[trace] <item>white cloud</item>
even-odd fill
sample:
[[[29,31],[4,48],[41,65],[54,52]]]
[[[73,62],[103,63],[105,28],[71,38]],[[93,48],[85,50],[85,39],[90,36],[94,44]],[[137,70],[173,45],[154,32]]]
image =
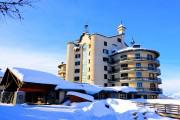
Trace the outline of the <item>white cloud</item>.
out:
[[[5,69],[7,67],[22,67],[34,69],[50,72],[56,74],[57,74],[57,68],[58,64],[62,61],[64,61],[64,57],[59,54],[43,53],[34,52],[26,51],[22,49],[12,48],[7,48],[1,47],[0,50],[0,68]]]

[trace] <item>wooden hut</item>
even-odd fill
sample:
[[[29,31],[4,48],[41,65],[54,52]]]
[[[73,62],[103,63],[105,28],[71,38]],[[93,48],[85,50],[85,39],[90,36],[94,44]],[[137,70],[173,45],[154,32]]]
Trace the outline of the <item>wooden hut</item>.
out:
[[[9,69],[7,67],[7,69],[2,80],[0,85],[3,86],[3,90],[1,93],[1,102],[8,103],[20,103],[39,104],[44,104],[55,103],[57,98],[55,88],[57,84],[59,84],[61,79],[58,77],[49,73],[39,71],[35,70],[21,68],[17,68]]]

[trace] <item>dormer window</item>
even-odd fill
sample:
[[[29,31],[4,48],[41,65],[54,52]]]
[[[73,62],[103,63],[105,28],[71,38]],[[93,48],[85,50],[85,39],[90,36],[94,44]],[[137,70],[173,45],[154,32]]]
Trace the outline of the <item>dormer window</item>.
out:
[[[121,38],[117,38],[117,41],[121,43],[122,41],[122,39]]]

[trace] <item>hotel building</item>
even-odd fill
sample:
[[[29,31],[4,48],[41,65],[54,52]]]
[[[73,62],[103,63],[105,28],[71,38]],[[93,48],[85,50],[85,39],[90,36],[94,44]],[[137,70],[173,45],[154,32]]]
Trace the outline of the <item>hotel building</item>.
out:
[[[88,32],[84,32],[81,36],[79,40],[71,42],[68,43],[67,47],[67,51],[66,72],[66,80],[70,80],[71,81],[87,83],[100,85],[103,86],[108,86],[108,80],[110,76],[108,76],[108,71],[110,70],[109,61],[109,55],[112,51],[116,49],[116,50],[121,49],[127,47],[126,43],[124,41],[124,34],[125,28],[123,25],[119,25],[118,30],[119,34],[111,37],[106,36],[98,34],[89,34]]]
[[[129,47],[126,43],[124,38],[125,36],[125,32],[126,28],[122,24],[118,26],[117,32],[118,30],[118,35],[112,36],[107,36],[99,34],[91,34],[86,31],[82,34],[78,40],[71,42],[67,43],[67,51],[66,70],[66,74],[65,79],[74,82],[78,82],[85,83],[94,84],[102,86],[127,86],[136,88],[139,92],[140,96],[138,97],[149,98],[156,98],[158,94],[162,93],[161,89],[157,86],[161,83],[161,79],[157,77],[161,74],[159,68],[160,64],[158,60],[159,54],[157,51],[143,48],[139,45],[133,44]]]

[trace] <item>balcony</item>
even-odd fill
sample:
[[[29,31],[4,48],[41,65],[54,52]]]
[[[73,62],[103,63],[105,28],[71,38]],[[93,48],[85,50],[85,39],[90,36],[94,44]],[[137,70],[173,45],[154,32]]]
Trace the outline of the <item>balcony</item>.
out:
[[[125,72],[136,71],[149,71],[157,73],[159,76],[161,73],[161,72],[159,68],[149,67],[122,67],[120,70],[120,68],[109,71],[107,72],[111,74],[121,72],[121,73]]]
[[[158,59],[145,57],[129,57],[125,58],[122,58],[116,61],[112,61],[108,63],[113,64],[117,64],[121,62],[128,61],[150,61],[154,62],[158,65],[160,65],[160,63]]]
[[[160,69],[152,67],[123,67],[122,69],[121,67],[121,72],[134,71],[149,71],[157,73],[160,75],[161,74]]]
[[[161,84],[162,82],[161,78],[157,78],[143,77],[123,77],[119,78],[116,78],[111,80],[111,82],[115,81],[113,82],[120,82],[118,81],[123,82],[129,82],[138,81],[142,81],[147,82],[145,81],[150,82],[155,82]]]
[[[146,92],[151,93],[155,93],[162,94],[162,89],[160,88],[137,88],[135,89],[139,92],[141,92],[145,93],[143,92],[148,93]]]

